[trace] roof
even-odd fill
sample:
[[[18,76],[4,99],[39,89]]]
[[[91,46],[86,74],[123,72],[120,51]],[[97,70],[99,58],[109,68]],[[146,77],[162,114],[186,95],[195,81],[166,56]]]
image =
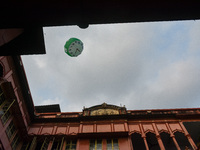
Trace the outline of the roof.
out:
[[[187,20],[193,20],[200,19],[200,1],[196,0],[126,0],[79,0],[75,1],[65,0],[53,0],[49,1],[45,0],[41,1],[30,0],[28,1],[2,1],[0,4],[0,14],[2,14],[0,18],[0,29],[13,28],[21,28],[25,29],[24,33],[23,33],[10,43],[0,47],[1,55],[8,55],[15,54],[19,55],[28,54],[45,54],[45,50],[43,36],[42,27],[53,26],[58,26],[77,25],[82,28],[86,28],[92,24],[124,23],[137,22],[162,21]]]
[[[35,106],[35,109],[37,113],[44,113],[57,112],[61,112],[59,104],[55,104],[53,105],[45,105]]]
[[[28,2],[24,1],[5,1],[1,2],[0,9],[1,17],[1,21],[0,28],[26,27],[43,26],[51,26],[74,25],[78,25],[86,28],[88,24],[95,24],[118,23],[136,22],[159,21],[186,20],[191,20],[200,19],[200,8],[199,10],[200,2],[197,0],[137,0],[133,1],[129,0],[81,0],[74,1],[66,0],[50,0],[52,1],[45,0],[41,1],[29,0]]]
[[[12,33],[20,31],[22,29],[0,29],[0,54],[1,56],[16,55],[38,54],[46,54],[44,40],[43,31],[42,27],[30,27],[24,29],[23,32],[19,33],[19,35],[15,35]],[[10,40],[5,40],[8,39]],[[1,44],[2,43],[4,44]]]

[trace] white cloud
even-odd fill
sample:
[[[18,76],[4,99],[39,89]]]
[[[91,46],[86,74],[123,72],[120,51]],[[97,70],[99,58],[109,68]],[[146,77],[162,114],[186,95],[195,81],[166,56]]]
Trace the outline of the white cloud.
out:
[[[45,59],[42,59],[42,57],[35,57],[34,60],[39,69],[42,69],[46,67],[47,63]]]
[[[54,99],[44,99],[43,101],[39,102],[38,106],[39,105],[45,105],[58,104],[62,103],[63,100],[62,100],[57,97]]]

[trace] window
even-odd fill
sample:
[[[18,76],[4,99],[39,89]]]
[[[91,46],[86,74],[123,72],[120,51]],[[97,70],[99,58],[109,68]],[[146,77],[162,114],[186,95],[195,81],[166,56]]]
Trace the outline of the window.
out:
[[[58,141],[54,141],[53,143],[52,150],[59,150],[60,146],[61,143]]]
[[[0,115],[2,123],[5,124],[8,119],[9,119],[10,115],[9,110],[7,113],[7,110],[9,106],[7,102],[5,100],[4,94],[1,88],[0,89]]]
[[[102,150],[102,140],[90,140],[90,149],[88,150]]]
[[[119,150],[118,141],[117,139],[107,139],[107,150]]]
[[[8,111],[9,105],[7,102],[1,109],[0,107],[0,114],[2,123],[5,124],[7,122],[11,115],[9,109]]]
[[[44,141],[40,150],[47,150],[48,149],[49,141],[47,137],[46,137]]]
[[[61,141],[61,138],[59,141],[59,139],[56,141],[52,140],[55,142],[53,142],[53,146],[52,146],[51,150],[61,150],[63,146],[64,140],[64,136]]]
[[[0,108],[3,103],[4,103],[5,99],[2,89],[0,87]]]
[[[20,150],[29,150],[30,144],[30,142],[23,142],[23,144]]]
[[[34,149],[35,145],[36,147],[37,141],[37,137],[35,136],[32,141],[29,149],[31,150]]]
[[[67,141],[65,150],[76,150],[76,143],[78,142],[74,141]]]
[[[19,138],[18,134],[16,134],[12,141],[11,146],[12,146],[12,150],[16,150],[17,147],[19,143]]]
[[[16,130],[14,124],[12,120],[6,129],[6,133],[8,137],[8,139],[12,139],[11,138],[14,134]]]
[[[14,99],[12,103],[5,102],[1,105],[0,110],[0,115],[2,123],[5,125],[5,124],[11,116],[11,114],[9,110],[14,103],[15,101]],[[2,106],[3,104],[3,108]]]

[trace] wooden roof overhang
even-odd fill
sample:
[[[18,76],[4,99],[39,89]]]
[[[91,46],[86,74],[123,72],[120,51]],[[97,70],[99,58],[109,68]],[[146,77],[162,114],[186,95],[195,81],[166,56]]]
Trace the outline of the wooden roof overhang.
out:
[[[86,28],[90,25],[95,24],[124,23],[146,22],[153,21],[163,21],[186,20],[193,20],[200,19],[200,1],[196,0],[126,0],[78,0],[74,1],[66,0],[45,0],[39,1],[35,0],[23,1],[9,1],[4,1],[0,2],[0,29],[15,28],[23,28],[24,32],[18,37],[14,40],[0,49],[0,55],[11,55],[44,54],[46,53],[44,45],[44,41],[43,36],[42,27],[53,26],[62,26],[77,25],[82,28]]]
[[[22,28],[26,27],[47,26],[77,25],[92,24],[122,23],[135,22],[160,21],[185,20],[191,20],[200,19],[200,2],[197,0],[133,0],[135,1],[129,0],[78,0],[74,1],[66,0],[44,0],[40,1],[34,0],[30,0],[28,1],[4,1],[0,3],[1,21],[0,28]]]

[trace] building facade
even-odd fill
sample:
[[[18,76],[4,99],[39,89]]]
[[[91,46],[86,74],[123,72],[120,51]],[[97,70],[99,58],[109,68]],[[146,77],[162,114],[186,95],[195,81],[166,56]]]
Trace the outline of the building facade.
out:
[[[34,106],[22,62],[20,56],[0,56],[0,113],[0,150],[144,150],[183,150],[188,149],[195,150],[199,149],[200,141],[200,108],[176,109],[139,110],[127,110],[125,106],[118,106],[107,104],[105,103],[88,108],[83,108],[83,110],[79,112],[60,112],[59,105],[39,106]]]

